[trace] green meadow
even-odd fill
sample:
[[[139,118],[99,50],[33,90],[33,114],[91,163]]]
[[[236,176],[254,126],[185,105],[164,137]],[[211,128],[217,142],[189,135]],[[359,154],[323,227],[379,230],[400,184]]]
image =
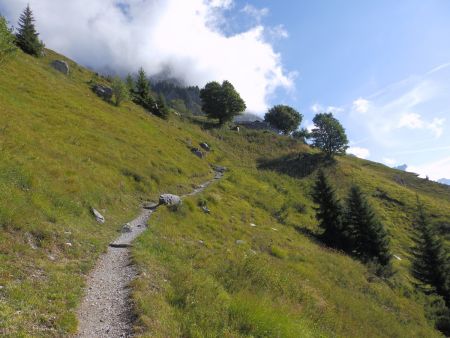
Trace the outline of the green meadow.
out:
[[[450,188],[382,165],[348,156],[338,157],[335,163],[324,166],[320,153],[295,140],[268,132],[243,130],[239,133],[225,129],[214,129],[203,119],[171,115],[167,121],[151,115],[129,101],[119,108],[98,98],[90,89],[90,83],[108,81],[51,51],[38,60],[21,53],[0,68],[0,335],[8,337],[58,337],[75,333],[77,328],[75,312],[83,294],[84,278],[111,240],[117,236],[122,225],[136,216],[143,202],[155,200],[164,192],[183,194],[213,177],[212,163],[227,166],[225,176],[199,195],[187,198],[177,210],[161,207],[151,217],[148,229],[135,243],[131,254],[140,274],[131,286],[136,315],[135,330],[138,335],[152,337],[441,337],[432,320],[432,299],[417,292],[409,272],[412,223],[418,194],[436,226],[446,230],[450,221]],[[321,244],[310,193],[317,169],[323,168],[343,199],[352,183],[360,185],[389,232],[395,272],[388,280],[377,277],[372,268]],[[204,159],[196,158],[189,149],[206,141],[213,149]],[[49,64],[56,59],[66,59],[71,67],[69,77],[57,72]],[[90,210],[93,206],[107,218],[105,224],[97,224]],[[210,209],[209,215],[200,208],[205,205]]]

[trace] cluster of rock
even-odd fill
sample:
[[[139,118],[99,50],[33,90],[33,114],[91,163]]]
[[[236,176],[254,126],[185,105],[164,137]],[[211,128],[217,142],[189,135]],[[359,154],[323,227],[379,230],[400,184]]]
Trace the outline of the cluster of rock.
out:
[[[92,89],[94,92],[96,94],[103,99],[108,101],[112,99],[113,93],[112,88],[105,86],[97,84],[93,86]]]
[[[191,148],[191,152],[195,155],[201,159],[205,157],[206,153],[211,151],[211,147],[205,142],[202,142],[198,145],[206,152],[204,152],[200,149],[196,147]]]

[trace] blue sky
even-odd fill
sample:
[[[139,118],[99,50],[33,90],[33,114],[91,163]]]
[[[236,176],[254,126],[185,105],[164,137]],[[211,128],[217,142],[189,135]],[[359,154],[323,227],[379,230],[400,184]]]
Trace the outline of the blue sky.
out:
[[[274,42],[274,49],[281,54],[283,66],[290,72],[296,72],[293,90],[287,91],[281,87],[269,101],[274,104],[280,102],[292,105],[304,114],[306,126],[317,111],[330,110],[342,121],[349,135],[354,153],[390,165],[409,164],[409,169],[432,178],[450,177],[450,64],[450,0],[388,0],[366,1],[347,0],[281,1],[262,0],[258,1],[236,1],[233,10],[237,11],[249,4],[260,10],[262,24],[269,27],[282,25],[288,36]]]
[[[212,80],[230,80],[244,97],[249,111],[262,116],[270,105],[282,103],[292,105],[304,115],[303,126],[309,127],[316,112],[331,111],[343,123],[351,142],[350,153],[391,166],[406,163],[411,171],[437,179],[450,176],[450,0],[207,0],[76,0],[66,1],[44,0],[0,0],[0,11],[11,23],[15,23],[21,11],[29,2],[35,15],[37,27],[46,46],[96,70],[121,74],[136,71],[141,65],[149,75],[168,70],[187,83],[202,86]]]

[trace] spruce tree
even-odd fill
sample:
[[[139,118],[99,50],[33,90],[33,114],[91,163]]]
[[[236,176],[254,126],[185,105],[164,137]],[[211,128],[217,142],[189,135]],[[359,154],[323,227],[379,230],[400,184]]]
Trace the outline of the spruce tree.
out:
[[[125,82],[129,92],[129,95],[132,96],[134,95],[135,85],[133,77],[131,74],[128,74],[125,80]]]
[[[145,106],[148,106],[153,104],[155,102],[146,102],[149,101],[150,92],[149,83],[147,76],[143,68],[141,67],[138,72],[137,80],[136,81],[135,86],[135,90],[136,98],[139,102],[141,104]]]
[[[166,103],[165,97],[160,93],[158,96],[156,103],[158,108],[158,116],[159,116],[164,119],[167,119],[169,115],[169,110]]]
[[[413,276],[420,281],[422,289],[426,290],[431,287],[431,291],[434,291],[443,297],[446,303],[447,307],[450,307],[450,277],[449,262],[446,253],[444,249],[442,240],[436,235],[436,231],[431,224],[424,210],[423,204],[418,201],[417,214],[414,224],[414,228],[413,237],[415,244],[412,250],[413,258],[413,263],[411,268]]]
[[[346,232],[344,230],[342,214],[342,207],[336,195],[335,191],[328,181],[323,171],[319,170],[312,195],[314,202],[319,205],[316,209],[316,217],[319,222],[319,225],[324,231],[322,235],[323,241],[328,245],[340,249],[346,250],[347,244]]]
[[[358,186],[352,186],[347,201],[345,216],[345,224],[350,236],[351,247],[354,254],[364,262],[374,261],[385,266],[389,264],[391,257],[389,247],[389,239],[382,223],[377,218],[372,208],[369,204],[366,198]]]
[[[34,24],[35,20],[32,12],[29,5],[27,6],[21,15],[19,19],[18,27],[18,31],[16,37],[17,44],[25,53],[36,56],[40,56],[42,52],[44,46],[42,42],[38,39],[39,34],[37,32]]]

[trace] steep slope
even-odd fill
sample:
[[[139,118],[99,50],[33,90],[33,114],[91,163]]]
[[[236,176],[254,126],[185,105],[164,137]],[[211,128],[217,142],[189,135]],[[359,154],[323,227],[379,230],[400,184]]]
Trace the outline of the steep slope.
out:
[[[131,103],[118,108],[101,100],[90,90],[88,82],[96,78],[94,74],[68,60],[71,67],[70,75],[66,76],[49,67],[51,60],[63,58],[49,51],[44,59],[36,59],[23,54],[0,69],[0,317],[0,334],[58,335],[76,331],[75,308],[81,296],[84,275],[92,266],[98,254],[106,249],[108,241],[112,239],[123,223],[136,215],[143,200],[154,199],[162,192],[180,193],[190,191],[193,186],[210,178],[213,174],[207,162],[202,161],[191,154],[189,145],[208,140],[199,129],[176,120],[167,122],[150,115]],[[104,225],[97,224],[89,211],[91,207],[98,208],[107,219]]]
[[[426,318],[424,307],[431,303],[415,292],[408,270],[411,223],[418,193],[436,223],[446,230],[450,221],[450,188],[375,163],[342,156],[334,166],[325,168],[342,197],[351,183],[358,183],[368,195],[391,235],[393,253],[401,259],[393,262],[398,272],[389,282],[376,278],[369,268],[341,253],[326,248],[316,239],[317,229],[310,193],[316,169],[322,165],[316,152],[292,139],[261,132],[202,129],[203,120],[190,122],[174,117],[165,121],[150,115],[130,102],[119,109],[96,97],[88,87],[92,81],[106,81],[68,60],[72,72],[66,76],[52,69],[49,62],[63,57],[49,51],[44,59],[35,59],[22,54],[0,70],[0,334],[8,336],[58,336],[75,333],[77,326],[75,311],[81,300],[85,276],[124,222],[136,216],[141,202],[154,199],[162,192],[184,193],[213,176],[210,164],[217,163],[230,168],[223,180],[200,195],[187,198],[183,206],[176,210],[161,208],[152,216],[148,230],[135,243],[133,258],[139,269],[139,277],[132,283],[136,315],[135,331],[145,336],[249,336],[436,337],[441,336]],[[206,159],[198,159],[189,149],[204,140],[213,147]],[[97,224],[89,211],[93,206],[106,216],[106,224]],[[211,212],[206,214],[201,207],[206,205]]]
[[[360,184],[368,195],[391,234],[393,253],[402,260],[393,260],[397,273],[390,281],[382,281],[367,267],[346,256],[322,246],[315,238],[317,231],[312,204],[309,197],[315,171],[321,164],[315,161],[316,154],[301,149],[295,142],[258,132],[243,133],[239,138],[227,131],[217,131],[215,145],[224,150],[231,170],[222,182],[204,195],[185,204],[184,208],[176,212],[165,210],[154,217],[149,231],[140,238],[134,250],[135,260],[143,271],[135,285],[134,297],[139,315],[137,330],[145,335],[165,337],[213,335],[211,336],[338,337],[433,337],[440,335],[425,318],[423,297],[415,293],[408,270],[411,222],[415,207],[417,192],[435,218],[448,223],[450,212],[450,189],[419,179],[413,175],[396,171],[375,163],[343,156],[334,167],[325,168],[342,195],[346,194],[351,183]],[[211,211],[206,215],[198,206],[206,203]],[[154,308],[160,309],[156,314]]]

